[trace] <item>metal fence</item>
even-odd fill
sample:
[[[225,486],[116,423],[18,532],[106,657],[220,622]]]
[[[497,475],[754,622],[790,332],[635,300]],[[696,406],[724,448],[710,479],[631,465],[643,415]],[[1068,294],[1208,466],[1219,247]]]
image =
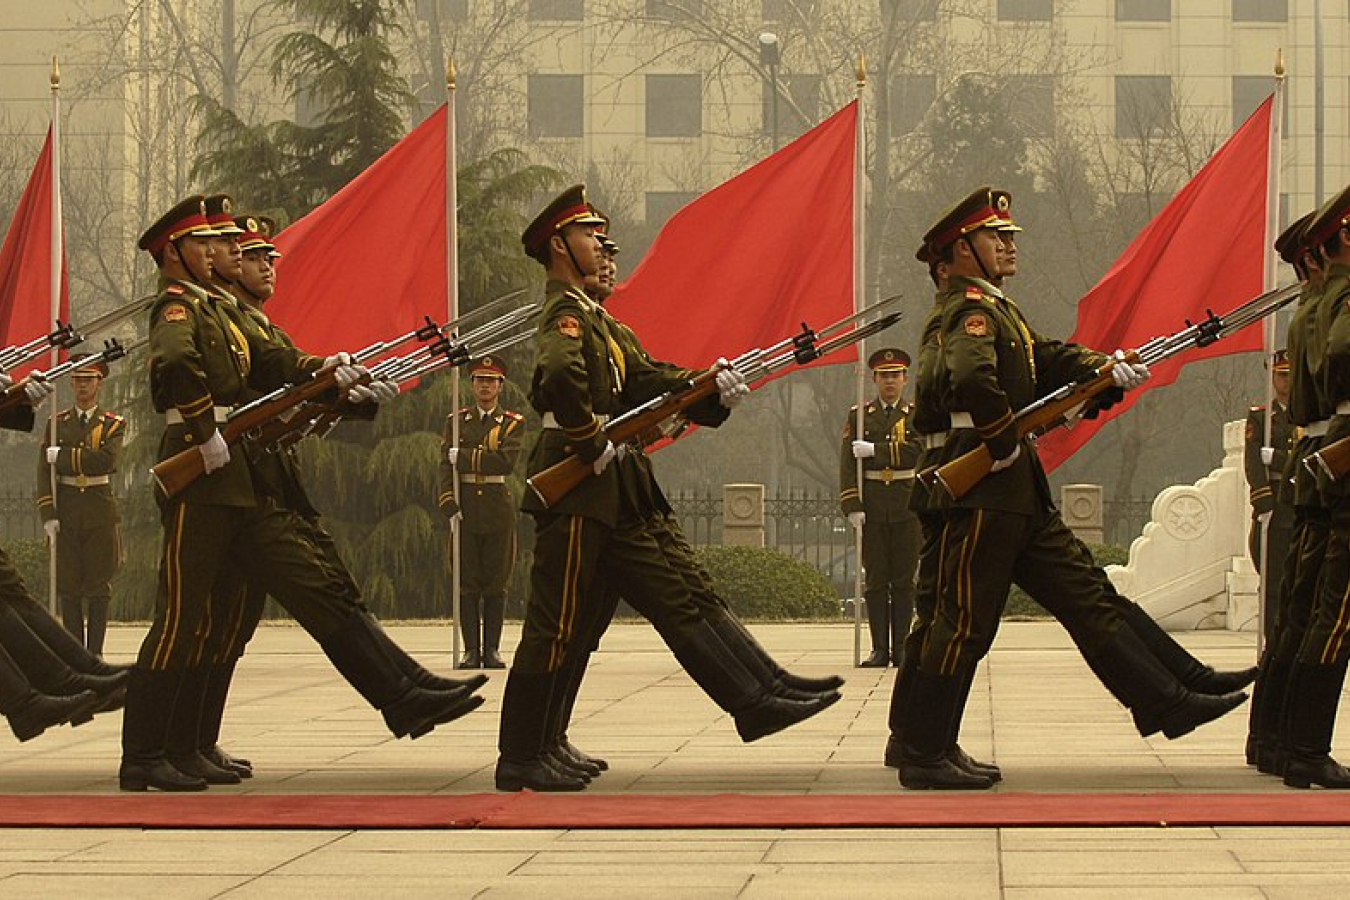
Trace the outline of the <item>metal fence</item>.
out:
[[[12,488],[7,491],[0,490],[0,540],[8,541],[17,540],[34,540],[40,537],[42,533],[40,518],[38,516],[33,493]]]

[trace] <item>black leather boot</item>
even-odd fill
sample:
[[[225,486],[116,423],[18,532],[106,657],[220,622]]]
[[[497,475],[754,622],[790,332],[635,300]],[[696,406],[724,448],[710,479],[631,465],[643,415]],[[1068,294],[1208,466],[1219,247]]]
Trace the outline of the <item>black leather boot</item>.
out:
[[[962,716],[963,676],[930,673],[919,669],[914,677],[906,715],[902,725],[903,747],[898,768],[898,778],[901,785],[913,790],[985,790],[993,786],[993,781],[988,777],[967,771],[954,763],[949,756],[950,733]]]
[[[499,652],[501,636],[504,624],[504,614],[506,598],[504,594],[486,595],[482,598],[482,665],[488,669],[505,669],[505,663]]]
[[[1332,737],[1346,672],[1346,662],[1333,665],[1312,665],[1299,662],[1293,665],[1289,688],[1291,703],[1283,784],[1290,787],[1306,789],[1314,785],[1329,789],[1350,789],[1350,771],[1330,755]]]
[[[531,673],[513,669],[509,675],[504,689],[499,729],[499,756],[494,775],[495,788],[500,791],[513,792],[527,789],[539,792],[573,792],[583,790],[588,782],[579,775],[564,772],[547,762],[546,753],[551,735],[547,734],[550,717],[550,699],[554,695],[557,673]]]
[[[386,655],[392,660],[402,673],[410,679],[415,686],[430,690],[467,696],[475,692],[488,682],[488,676],[481,673],[460,679],[436,675],[420,664],[388,635],[379,621],[370,612],[362,610],[361,614],[364,624]]]
[[[67,666],[78,672],[106,675],[121,671],[129,671],[129,666],[109,664],[92,653],[54,618],[44,606],[30,599],[3,605],[16,613],[33,633],[37,635],[48,648],[65,662]]]
[[[734,614],[728,609],[719,615],[708,615],[708,621],[725,644],[747,654],[753,654],[772,675],[775,685],[810,694],[820,694],[836,691],[845,684],[845,680],[837,675],[814,678],[795,674],[782,667]]]
[[[868,592],[864,596],[872,647],[871,653],[858,664],[860,668],[884,668],[890,666],[889,634],[891,625],[890,618],[889,603],[884,593]]]
[[[1257,770],[1263,774],[1283,777],[1286,758],[1285,742],[1288,732],[1288,719],[1291,709],[1290,682],[1294,664],[1292,658],[1287,658],[1282,654],[1269,654],[1269,659],[1257,683],[1257,692],[1261,699],[1260,706],[1252,711],[1249,728],[1253,743],[1252,752]]]
[[[178,693],[165,731],[165,747],[167,760],[183,774],[200,778],[210,785],[238,784],[242,778],[234,771],[216,765],[200,754],[200,736],[211,666],[201,665],[185,669],[181,674]]]
[[[209,665],[198,734],[198,751],[205,760],[217,768],[233,772],[241,779],[251,778],[253,774],[252,765],[249,760],[235,756],[224,750],[219,744],[224,712],[238,659],[235,657],[223,663]]]
[[[127,689],[127,700],[123,715],[122,748],[123,753],[119,773],[119,788],[124,791],[143,792],[151,788],[171,792],[205,791],[207,785],[204,779],[183,774],[165,759],[165,736],[166,720],[171,714],[177,692],[177,672],[152,671],[137,667],[132,670]]]
[[[748,632],[730,625],[730,615],[710,613],[706,619],[719,639],[735,657],[768,692],[785,699],[801,701],[812,701],[824,695],[833,695],[838,700],[838,693],[832,690],[820,691],[804,691],[785,685],[775,677],[774,668],[766,660],[762,650],[745,639]]]
[[[1126,623],[1159,662],[1188,689],[1199,694],[1223,695],[1242,690],[1255,680],[1258,670],[1254,667],[1230,671],[1217,670],[1201,662],[1182,646],[1145,611],[1139,605],[1116,594],[1113,603]]]
[[[80,598],[62,595],[57,597],[57,607],[60,612],[62,624],[69,634],[87,648],[83,607]]]
[[[982,762],[970,756],[959,744],[960,716],[953,719],[949,736],[947,757],[953,764],[966,771],[989,778],[992,782],[997,783],[1002,781],[1001,769],[995,764]],[[957,708],[963,711],[966,707],[976,672],[975,666],[969,666],[962,678],[961,694]]]
[[[464,594],[460,600],[460,623],[461,635],[464,642],[464,652],[456,666],[459,669],[476,669],[482,667],[481,608],[480,598],[476,595]]]
[[[87,602],[87,619],[86,624],[85,647],[93,657],[101,658],[103,653],[106,635],[110,602],[104,598],[89,598]]]

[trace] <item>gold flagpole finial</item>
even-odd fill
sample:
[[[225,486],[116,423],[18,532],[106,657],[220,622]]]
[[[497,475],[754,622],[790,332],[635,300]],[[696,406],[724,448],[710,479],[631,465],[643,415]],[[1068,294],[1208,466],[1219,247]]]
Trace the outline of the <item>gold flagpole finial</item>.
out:
[[[1285,75],[1285,66],[1283,48],[1277,48],[1274,73],[1277,78],[1283,78]]]
[[[446,84],[448,92],[454,92],[456,85],[457,71],[452,58],[448,56],[446,68]]]
[[[855,72],[856,84],[859,89],[863,88],[866,84],[866,69],[865,54],[860,53],[858,59],[857,67]]]
[[[51,88],[56,91],[60,86],[60,73],[57,55],[53,55],[52,60],[50,79]]]

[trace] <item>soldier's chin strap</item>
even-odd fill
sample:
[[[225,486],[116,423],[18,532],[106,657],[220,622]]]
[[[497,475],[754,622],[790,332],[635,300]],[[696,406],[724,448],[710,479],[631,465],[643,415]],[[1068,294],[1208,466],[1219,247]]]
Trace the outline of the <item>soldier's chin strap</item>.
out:
[[[185,238],[180,237],[171,242],[177,251],[184,268],[196,283],[204,287],[210,285],[210,268],[208,263],[207,272],[203,275],[194,271],[188,261],[188,257],[183,253],[181,241]]]
[[[962,241],[966,243],[977,263],[986,281],[993,285],[999,284],[996,280],[996,276],[990,274],[970,237],[970,233],[962,236]]]
[[[582,269],[574,253],[568,238],[568,233],[565,228],[561,235],[570,261],[578,274],[583,280],[589,276],[595,276],[599,273],[593,272],[587,272]]]

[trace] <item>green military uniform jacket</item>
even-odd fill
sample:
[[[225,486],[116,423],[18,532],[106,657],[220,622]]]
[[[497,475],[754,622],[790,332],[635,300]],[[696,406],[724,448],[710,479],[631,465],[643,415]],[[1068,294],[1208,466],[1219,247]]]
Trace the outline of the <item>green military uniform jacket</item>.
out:
[[[1350,401],[1350,267],[1337,262],[1328,268],[1318,308],[1318,319],[1326,324],[1326,335],[1324,369],[1321,381],[1324,409],[1332,416],[1325,440],[1327,445],[1350,436],[1350,414],[1336,412],[1337,407]],[[1342,498],[1350,495],[1350,490],[1343,479],[1333,483],[1318,482],[1324,496]]]
[[[1008,457],[1019,443],[1014,419],[1016,412],[1057,387],[1091,375],[1107,358],[1100,353],[1043,337],[1033,330],[1016,305],[991,284],[975,279],[951,276],[946,290],[938,294],[939,315],[937,352],[932,355],[931,372],[920,372],[914,417],[920,423],[939,422],[960,413],[970,417],[972,427],[954,427],[942,448],[923,463],[940,465],[986,444],[994,460]],[[943,490],[932,490],[929,504],[1030,514],[1053,504],[1046,477],[1030,441],[1022,441],[1022,453],[1010,468],[987,476],[961,499],[953,501]]]
[[[158,459],[166,459],[185,449],[199,447],[219,428],[217,407],[230,408],[249,400],[252,391],[267,391],[288,383],[297,383],[321,367],[323,360],[269,340],[234,300],[207,291],[194,283],[163,279],[150,317],[150,373],[152,402],[158,412],[176,411],[182,422],[168,424],[161,439]],[[244,453],[232,451],[227,465],[197,480],[178,497],[185,502],[231,506],[255,506],[256,500],[252,471]]]
[[[93,409],[87,424],[81,424],[79,412],[73,408],[62,411],[55,418],[55,441],[49,424],[40,443],[37,472],[37,507],[43,522],[59,518],[63,523],[62,534],[71,533],[78,528],[89,538],[83,542],[80,560],[71,559],[69,553],[57,553],[58,584],[71,584],[83,578],[86,583],[110,580],[120,566],[121,550],[118,528],[119,516],[111,484],[111,475],[116,472],[126,431],[126,421],[116,413]],[[55,465],[46,463],[46,450],[50,446],[60,447]],[[55,504],[52,492],[52,473],[54,467],[56,476]]]
[[[618,324],[579,288],[550,279],[538,323],[536,366],[530,389],[530,401],[541,416],[552,417],[557,427],[545,427],[530,453],[526,472],[532,477],[575,452],[588,461],[597,458],[607,441],[602,428],[606,419],[688,381],[688,370],[667,370],[653,365],[639,347],[624,347],[614,326]],[[594,518],[612,527],[620,520],[620,466],[610,465],[598,476],[588,478],[548,510],[531,491],[527,491],[521,507],[532,514],[545,512]]]
[[[868,403],[863,410],[863,439],[875,445],[876,455],[862,460],[864,479],[860,489],[857,476],[858,467],[852,449],[857,423],[857,405],[851,408],[843,429],[840,451],[840,507],[846,515],[859,511],[865,512],[867,523],[899,522],[907,519],[916,466],[921,448],[916,435],[908,426],[912,408],[907,404],[898,404],[888,413],[880,399]]]
[[[439,507],[447,518],[463,512],[463,528],[468,533],[494,533],[513,529],[516,521],[515,502],[506,480],[514,471],[521,457],[525,417],[499,406],[484,417],[476,405],[458,411],[446,418],[441,448]],[[459,453],[456,467],[450,465],[447,454],[452,445],[453,425],[457,417],[459,421]]]
[[[1290,397],[1288,414],[1291,424],[1299,428],[1330,418],[1335,404],[1329,405],[1324,393],[1322,379],[1325,372],[1327,332],[1330,326],[1330,317],[1323,314],[1323,291],[1321,286],[1309,283],[1304,285],[1297,308],[1287,329],[1287,345],[1290,364]],[[1297,439],[1283,472],[1285,482],[1292,485],[1292,501],[1295,506],[1322,506],[1322,500],[1315,477],[1301,462],[1320,446],[1324,438],[1304,434]]]
[[[1244,469],[1249,489],[1249,498],[1253,518],[1275,510],[1277,505],[1288,506],[1292,500],[1288,490],[1282,489],[1283,475],[1300,431],[1290,420],[1289,408],[1276,399],[1271,417],[1271,445],[1273,452],[1272,461],[1269,467],[1262,462],[1261,450],[1264,445],[1266,412],[1265,407],[1250,408],[1246,422],[1244,453]]]

